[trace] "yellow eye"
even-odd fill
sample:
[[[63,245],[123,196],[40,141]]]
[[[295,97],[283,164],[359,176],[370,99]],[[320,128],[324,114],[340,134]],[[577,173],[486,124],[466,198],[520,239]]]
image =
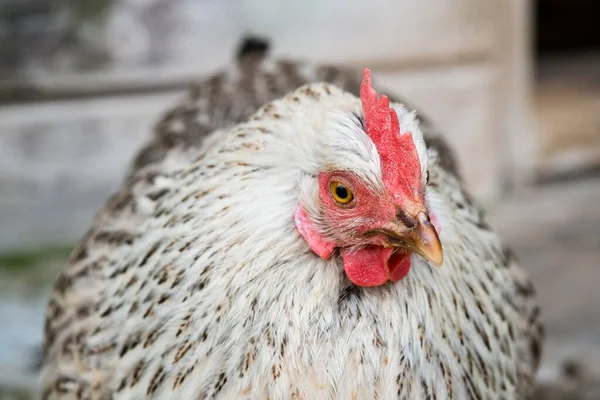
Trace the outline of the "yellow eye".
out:
[[[330,186],[330,190],[333,197],[335,201],[341,204],[347,204],[353,200],[353,195],[350,189],[349,189],[342,184],[338,182],[332,182]]]

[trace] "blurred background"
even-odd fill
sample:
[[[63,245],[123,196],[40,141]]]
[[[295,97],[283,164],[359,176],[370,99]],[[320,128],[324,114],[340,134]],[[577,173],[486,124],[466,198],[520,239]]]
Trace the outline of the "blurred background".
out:
[[[95,211],[118,186],[135,151],[150,136],[153,123],[179,98],[188,84],[232,63],[237,45],[248,33],[268,39],[273,56],[316,61],[373,70],[378,86],[415,104],[440,126],[458,156],[467,187],[489,212],[491,221],[531,273],[541,298],[547,338],[540,378],[540,398],[600,399],[600,22],[599,0],[292,0],[0,0],[0,398],[30,398],[35,392],[46,295],[72,246],[88,227]]]

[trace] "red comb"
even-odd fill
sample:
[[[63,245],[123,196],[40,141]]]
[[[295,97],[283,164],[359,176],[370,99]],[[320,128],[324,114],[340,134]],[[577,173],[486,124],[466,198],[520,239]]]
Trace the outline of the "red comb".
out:
[[[372,87],[371,70],[365,69],[360,90],[360,95],[365,118],[366,132],[375,145],[380,156],[384,183],[387,189],[394,193],[412,198],[419,193],[421,178],[421,168],[417,150],[413,141],[411,132],[400,133],[400,127],[398,117],[394,109],[389,108],[389,100],[387,96],[383,95],[378,99],[376,91]]]

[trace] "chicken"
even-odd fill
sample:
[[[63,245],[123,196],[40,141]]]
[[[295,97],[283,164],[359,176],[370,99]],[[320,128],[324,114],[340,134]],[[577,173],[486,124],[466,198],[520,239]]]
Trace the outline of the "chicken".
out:
[[[42,393],[43,399],[242,398],[514,399],[531,397],[543,338],[533,286],[509,250],[505,248],[461,186],[452,157],[432,126],[403,105],[376,94],[367,69],[361,81],[353,71],[245,56],[235,70],[216,75],[196,87],[185,101],[160,120],[151,142],[139,153],[120,191],[100,210],[57,281],[49,303],[45,333]]]

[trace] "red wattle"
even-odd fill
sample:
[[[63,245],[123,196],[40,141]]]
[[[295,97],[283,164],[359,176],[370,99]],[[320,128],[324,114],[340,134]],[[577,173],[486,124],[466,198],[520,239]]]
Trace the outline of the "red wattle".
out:
[[[356,285],[365,287],[382,285],[389,280],[390,275],[387,261],[391,255],[393,250],[384,248],[380,246],[368,246],[359,250],[353,250],[344,248],[339,250],[344,264],[345,271],[349,279]]]
[[[408,272],[410,268],[410,253],[397,253],[393,254],[393,249],[388,249],[381,246],[370,245],[359,250],[354,250],[343,248],[339,250],[344,264],[345,271],[349,279],[356,285],[366,287],[382,285],[389,280],[397,281],[403,278]]]
[[[395,282],[400,280],[404,278],[408,273],[411,267],[410,252],[403,253],[398,251],[397,253],[393,254],[388,262],[390,270],[390,280]]]

